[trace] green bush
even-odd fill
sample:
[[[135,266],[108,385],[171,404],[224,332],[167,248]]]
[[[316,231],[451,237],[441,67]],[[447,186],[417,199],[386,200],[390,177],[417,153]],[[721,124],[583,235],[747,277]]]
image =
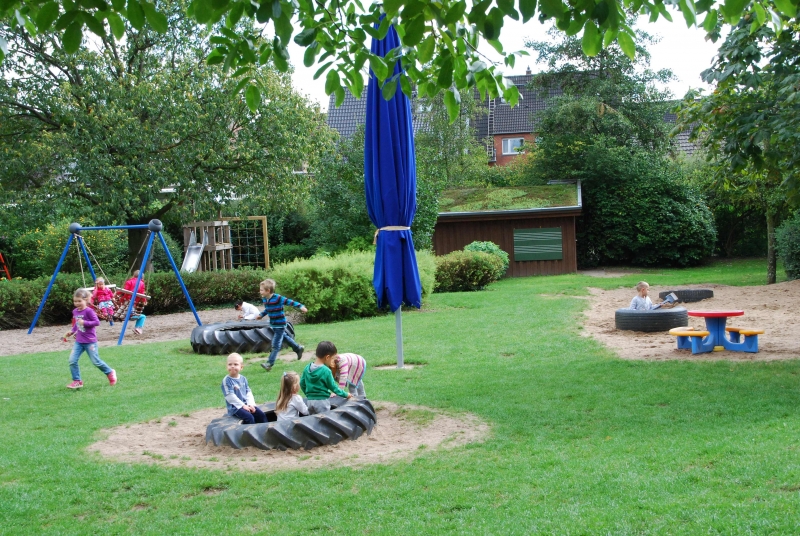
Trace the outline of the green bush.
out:
[[[783,263],[787,278],[792,279],[800,279],[800,212],[796,212],[792,218],[786,220],[776,231],[776,238],[778,254]]]
[[[314,252],[314,247],[304,244],[297,244],[286,243],[271,247],[269,250],[270,262],[272,264],[291,262],[297,259],[305,259],[311,257]]]
[[[490,241],[475,241],[464,247],[464,251],[477,251],[487,253],[498,256],[502,260],[503,264],[502,274],[507,272],[509,264],[509,254],[503,250],[496,244]]]
[[[500,256],[479,251],[455,251],[447,255],[436,257],[436,279],[435,292],[444,292],[472,291],[481,289],[500,278],[505,273],[503,262]]]
[[[335,257],[317,258],[278,265],[270,271],[242,269],[231,271],[198,272],[182,275],[195,307],[206,307],[230,304],[239,298],[259,304],[259,283],[270,276],[278,282],[278,292],[306,304],[309,309],[306,319],[310,322],[339,321],[378,314],[372,282],[374,254],[368,252],[343,254]],[[49,282],[50,277],[42,277],[35,280],[0,280],[0,329],[25,328],[29,326]],[[184,311],[189,307],[173,272],[158,272],[144,275],[146,290],[151,299],[145,310],[146,314]],[[71,317],[73,291],[83,285],[79,274],[59,274],[44,309],[39,325],[66,323]],[[424,297],[433,291],[435,277],[435,264],[431,253],[417,252],[418,262]],[[107,275],[110,282],[122,286],[127,275]]]

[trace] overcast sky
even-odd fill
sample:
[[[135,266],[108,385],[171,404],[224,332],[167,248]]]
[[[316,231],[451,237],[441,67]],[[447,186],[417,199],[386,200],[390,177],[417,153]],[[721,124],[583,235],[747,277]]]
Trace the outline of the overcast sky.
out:
[[[671,23],[661,18],[654,24],[648,24],[646,19],[642,19],[639,27],[661,38],[661,43],[651,47],[651,67],[655,70],[666,68],[671,69],[677,77],[668,87],[676,98],[682,98],[689,88],[707,88],[700,79],[700,73],[709,67],[716,53],[719,40],[716,44],[705,41],[704,30],[695,28],[687,29],[682,16],[676,13]],[[293,83],[296,89],[314,101],[318,102],[323,110],[327,110],[329,100],[324,91],[324,75],[315,81],[313,75],[319,67],[305,68],[302,63],[302,48],[292,43],[289,49],[294,66]],[[506,51],[523,50],[526,39],[545,40],[549,25],[543,25],[533,19],[525,24],[507,19],[501,38]],[[529,65],[534,74],[544,67],[535,64],[532,57],[522,57],[517,59],[515,69],[504,73],[508,75],[523,74]],[[484,43],[479,50],[488,56],[498,59],[490,45]]]

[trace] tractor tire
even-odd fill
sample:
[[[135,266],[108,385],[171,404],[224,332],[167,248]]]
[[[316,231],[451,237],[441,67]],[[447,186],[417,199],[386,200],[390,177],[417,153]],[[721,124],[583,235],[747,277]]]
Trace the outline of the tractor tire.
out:
[[[240,353],[254,353],[270,351],[273,332],[268,321],[232,321],[211,324],[195,327],[191,335],[191,343],[194,353],[214,355],[223,355],[235,352]],[[286,334],[294,339],[294,330],[291,323],[287,323]]]
[[[688,315],[687,310],[683,307],[674,307],[669,309],[642,310],[618,309],[615,314],[615,320],[616,328],[620,330],[625,330],[645,332],[652,332],[667,331],[676,327],[688,326]]]
[[[237,449],[252,447],[264,450],[312,449],[318,446],[335,444],[346,439],[355,440],[365,433],[370,435],[377,421],[377,415],[371,403],[366,399],[347,399],[334,396],[331,400],[331,411],[302,417],[289,421],[278,422],[274,411],[275,403],[268,403],[258,407],[266,414],[268,423],[246,425],[233,416],[226,416],[213,420],[207,427],[205,441],[216,446],[225,446]]]
[[[679,302],[686,303],[697,302],[706,299],[713,298],[714,296],[713,290],[707,289],[685,289],[683,290],[671,290],[659,292],[659,298],[663,300],[669,293],[675,293]]]

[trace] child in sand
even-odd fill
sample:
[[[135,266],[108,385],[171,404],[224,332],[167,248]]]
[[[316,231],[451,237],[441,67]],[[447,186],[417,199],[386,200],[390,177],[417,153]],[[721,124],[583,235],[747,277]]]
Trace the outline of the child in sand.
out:
[[[253,305],[243,301],[244,300],[238,300],[235,305],[235,310],[239,311],[238,318],[240,320],[255,320],[259,315],[259,310]]]
[[[651,310],[659,308],[659,306],[653,304],[648,295],[649,289],[649,284],[644,281],[640,281],[636,286],[637,294],[632,300],[629,309],[636,310]]]
[[[352,353],[345,353],[339,354],[334,344],[330,343],[331,349],[334,353],[332,371],[335,379],[338,383],[339,387],[343,389],[347,388],[350,394],[360,397],[366,397],[363,381],[363,377],[366,370],[366,361],[362,356]]]
[[[304,347],[300,345],[285,333],[287,322],[283,309],[285,305],[294,306],[304,313],[308,312],[307,308],[301,303],[275,293],[276,283],[273,279],[266,279],[260,283],[260,291],[265,307],[262,313],[255,319],[262,319],[265,315],[269,317],[270,326],[273,330],[272,349],[267,362],[260,365],[269,372],[273,366],[284,341],[295,351],[298,361],[302,358]]]
[[[256,406],[253,394],[245,377],[240,374],[243,367],[243,360],[241,354],[233,353],[228,356],[227,365],[228,375],[222,380],[222,391],[226,402],[228,415],[241,419],[243,424],[266,423],[266,415]]]
[[[322,341],[316,348],[316,359],[305,368],[300,379],[300,387],[306,395],[308,408],[310,414],[326,412],[330,410],[330,392],[342,397],[350,398],[354,396],[346,392],[339,387],[334,380],[331,370],[336,352],[335,346],[330,341]]]
[[[99,358],[97,337],[95,331],[100,322],[95,312],[89,306],[90,293],[84,289],[77,289],[73,296],[73,303],[75,307],[73,311],[73,318],[74,322],[71,330],[64,335],[64,340],[75,334],[75,343],[69,359],[69,365],[73,381],[67,387],[71,389],[78,389],[83,387],[78,361],[83,352],[87,353],[92,363],[107,375],[110,385],[114,386],[117,382],[116,372]]]
[[[304,415],[308,415],[309,411],[307,406],[298,394],[300,387],[300,377],[295,371],[288,371],[283,373],[279,392],[275,407],[275,411],[278,421],[285,421],[294,419]]]
[[[113,305],[113,293],[105,284],[104,278],[100,277],[95,280],[95,288],[92,293],[92,301],[100,312],[105,315],[110,319],[114,313]]]

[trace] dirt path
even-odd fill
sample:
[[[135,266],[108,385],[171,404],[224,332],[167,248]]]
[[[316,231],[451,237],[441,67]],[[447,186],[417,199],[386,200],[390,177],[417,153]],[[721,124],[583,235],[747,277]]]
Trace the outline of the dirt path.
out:
[[[68,351],[73,343],[62,343],[61,338],[70,326],[59,326],[37,327],[29,336],[26,329],[6,330],[0,331],[0,356],[53,351]],[[189,340],[192,329],[197,326],[196,320],[191,312],[161,315],[148,315],[142,335],[136,335],[133,331],[133,322],[129,322],[124,341],[124,345],[168,341]],[[122,322],[115,322],[113,327],[104,321],[97,329],[98,340],[101,347],[116,345],[121,331]],[[228,308],[199,311],[198,314],[203,324],[237,319],[237,312],[232,308]],[[287,318],[294,323],[298,323],[300,315],[287,310]]]
[[[732,325],[765,329],[765,334],[759,337],[759,352],[754,354],[728,351],[692,355],[689,351],[676,350],[675,338],[667,333],[648,333],[617,330],[615,326],[614,310],[628,306],[636,290],[627,288],[611,290],[591,289],[590,307],[584,312],[586,316],[584,334],[596,338],[624,359],[663,360],[677,359],[696,360],[766,361],[800,358],[800,279],[768,286],[738,287],[719,285],[685,285],[671,288],[705,288],[714,290],[714,298],[684,305],[690,310],[744,310],[744,316],[731,321]],[[696,329],[705,328],[703,318],[689,317],[689,325]],[[652,286],[649,295],[657,301],[658,293],[668,288]]]

